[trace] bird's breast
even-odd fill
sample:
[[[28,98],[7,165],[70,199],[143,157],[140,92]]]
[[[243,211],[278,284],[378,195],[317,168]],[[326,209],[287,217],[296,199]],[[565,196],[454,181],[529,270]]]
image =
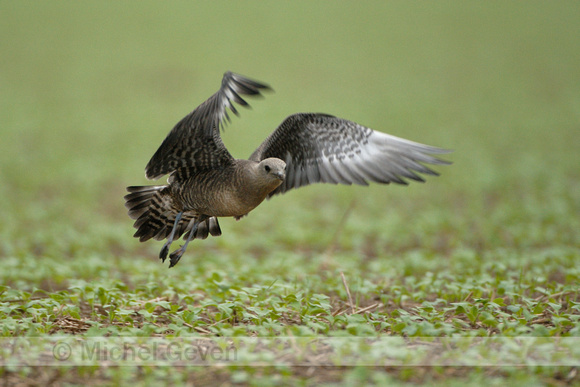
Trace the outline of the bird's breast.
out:
[[[194,176],[179,185],[179,195],[186,211],[194,211],[198,213],[210,216],[223,217],[239,217],[247,214],[260,204],[271,190],[265,189],[261,187],[253,185],[252,182],[237,175],[234,171],[223,170],[219,171],[212,171]]]

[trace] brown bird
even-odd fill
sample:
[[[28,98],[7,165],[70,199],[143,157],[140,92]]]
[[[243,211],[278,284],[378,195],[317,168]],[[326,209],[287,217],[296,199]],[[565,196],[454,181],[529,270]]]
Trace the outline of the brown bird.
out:
[[[233,217],[238,220],[256,207],[266,198],[312,183],[351,184],[368,185],[368,182],[408,184],[404,178],[425,182],[416,172],[431,175],[439,175],[421,163],[451,164],[429,155],[451,152],[444,149],[425,145],[382,133],[350,121],[325,114],[313,113],[299,113],[289,116],[252,154],[248,160],[234,158],[221,141],[220,132],[224,119],[229,120],[226,108],[238,115],[234,102],[244,106],[249,106],[241,95],[260,95],[261,90],[271,90],[268,85],[227,71],[223,77],[221,87],[216,93],[176,124],[146,166],[145,172],[147,179],[157,179],[169,173],[168,185],[128,187],[125,204],[137,230],[134,235],[142,242],[152,238],[159,240],[167,239],[158,256],[165,262],[172,242],[184,235],[185,244],[170,255],[170,268],[177,264],[192,239],[205,239],[209,234],[216,236],[222,235],[217,217]]]

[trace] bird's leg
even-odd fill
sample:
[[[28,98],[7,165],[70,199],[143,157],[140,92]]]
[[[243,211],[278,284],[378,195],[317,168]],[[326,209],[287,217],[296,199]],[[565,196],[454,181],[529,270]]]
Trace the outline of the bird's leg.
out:
[[[184,245],[172,253],[170,255],[170,268],[176,265],[186,250],[188,245],[193,238],[200,224],[206,220],[209,217],[207,216],[200,215],[195,221],[188,235]]]
[[[174,223],[173,228],[165,243],[162,248],[160,252],[159,257],[164,262],[168,254],[170,245],[173,241],[177,228],[182,216],[183,212],[179,212],[176,216]]]

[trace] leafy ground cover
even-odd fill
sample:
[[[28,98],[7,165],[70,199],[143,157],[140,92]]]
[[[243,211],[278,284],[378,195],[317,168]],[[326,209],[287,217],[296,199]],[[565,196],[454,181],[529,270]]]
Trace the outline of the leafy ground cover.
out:
[[[0,40],[0,114],[2,121],[0,148],[0,261],[0,330],[2,339],[185,338],[344,338],[348,340],[406,338],[538,338],[572,340],[580,336],[580,217],[579,123],[580,83],[577,22],[580,10],[575,3],[470,5],[462,3],[407,4],[311,3],[175,3],[165,8],[156,3],[47,3],[3,2],[0,6],[0,32],[7,38]],[[136,242],[122,199],[126,185],[147,183],[140,173],[172,124],[216,90],[224,70],[236,71],[271,83],[277,92],[257,101],[227,128],[223,139],[236,157],[246,156],[286,115],[300,111],[321,111],[339,115],[382,131],[453,150],[453,166],[440,168],[441,177],[428,179],[426,185],[352,187],[312,186],[270,200],[241,221],[222,220],[223,237],[194,242],[178,266],[170,270],[156,259],[160,244]],[[0,352],[3,366],[0,377],[4,385],[49,384],[191,383],[206,384],[410,384],[471,385],[494,384],[533,385],[577,383],[578,352],[567,361],[487,367],[483,364],[414,366],[411,359],[400,364],[347,366],[338,359],[321,364],[318,358],[285,362],[275,354],[250,364],[119,366],[120,362],[36,367],[7,361],[7,352]],[[370,346],[358,354],[373,357]],[[548,352],[557,344],[548,340]]]

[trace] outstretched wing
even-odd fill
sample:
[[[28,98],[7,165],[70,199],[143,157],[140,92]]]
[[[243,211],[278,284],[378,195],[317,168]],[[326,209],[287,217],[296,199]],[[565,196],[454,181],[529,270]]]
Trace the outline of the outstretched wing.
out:
[[[451,164],[429,155],[449,153],[448,150],[421,144],[379,132],[347,120],[324,114],[311,114],[301,113],[289,116],[250,156],[250,160],[258,161],[271,157],[281,158],[287,164],[285,181],[270,196],[313,183],[351,184],[368,185],[368,181],[387,184],[391,182],[408,185],[406,178],[422,182],[425,180],[414,172],[432,175],[439,175],[421,163],[436,164]]]
[[[186,170],[190,173],[202,169],[211,169],[225,166],[232,162],[233,158],[225,147],[221,139],[219,130],[224,118],[229,119],[226,108],[230,109],[234,114],[239,115],[233,103],[233,101],[243,106],[249,105],[240,95],[260,95],[260,89],[271,89],[268,85],[252,80],[231,72],[226,72],[223,77],[221,87],[216,93],[176,124],[148,163],[145,170],[147,179],[156,179],[180,169]]]

